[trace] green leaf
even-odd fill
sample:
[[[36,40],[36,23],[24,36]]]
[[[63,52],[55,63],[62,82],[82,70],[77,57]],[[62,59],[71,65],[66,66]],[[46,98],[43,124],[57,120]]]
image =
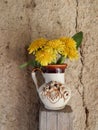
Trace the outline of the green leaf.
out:
[[[82,31],[77,33],[72,37],[76,42],[77,44],[77,48],[80,46],[83,38],[83,32]]]
[[[64,63],[66,58],[64,57],[66,56],[61,56],[58,60],[56,64],[63,64]]]
[[[21,68],[21,69],[27,66],[28,66],[28,62],[27,62],[23,64],[18,67]]]
[[[20,69],[21,67],[21,69],[27,66],[31,65],[33,67],[40,67],[41,66],[40,63],[36,62],[38,61],[33,60],[28,62],[27,62],[19,66]]]

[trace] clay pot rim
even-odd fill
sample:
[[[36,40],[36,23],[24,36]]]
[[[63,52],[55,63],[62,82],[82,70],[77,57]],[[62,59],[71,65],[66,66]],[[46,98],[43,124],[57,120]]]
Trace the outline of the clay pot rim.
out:
[[[64,73],[64,71],[67,67],[67,64],[65,63],[63,64],[50,64],[46,66],[42,66],[41,70],[40,68],[33,68],[32,72],[39,71],[43,72],[44,73]]]
[[[45,66],[42,67],[49,68],[66,68],[68,66],[65,62],[64,64],[52,64]]]

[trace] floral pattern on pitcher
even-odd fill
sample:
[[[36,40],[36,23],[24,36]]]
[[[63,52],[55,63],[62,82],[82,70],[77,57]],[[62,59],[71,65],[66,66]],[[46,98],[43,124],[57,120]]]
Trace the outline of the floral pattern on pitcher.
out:
[[[56,81],[51,81],[47,83],[46,83],[41,92],[41,94],[43,98],[47,98],[50,102],[54,104],[54,103],[58,102],[61,98],[63,98],[65,102],[69,95],[69,93],[64,84],[61,83]]]

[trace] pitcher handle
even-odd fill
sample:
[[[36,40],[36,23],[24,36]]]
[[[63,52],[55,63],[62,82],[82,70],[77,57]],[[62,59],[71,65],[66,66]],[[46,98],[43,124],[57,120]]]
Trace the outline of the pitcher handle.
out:
[[[31,75],[32,75],[32,78],[35,84],[37,90],[38,92],[38,87],[39,89],[36,76],[35,72],[37,71],[41,71],[39,72],[43,73],[41,69],[39,68],[33,68]]]

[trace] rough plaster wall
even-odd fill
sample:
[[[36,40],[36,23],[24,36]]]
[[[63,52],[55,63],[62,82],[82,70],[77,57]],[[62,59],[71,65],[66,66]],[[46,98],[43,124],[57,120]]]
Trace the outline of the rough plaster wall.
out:
[[[65,73],[65,81],[69,84],[72,91],[72,97],[69,103],[73,109],[73,113],[74,121],[73,130],[97,130],[98,128],[98,75],[98,42],[97,44],[98,36],[98,0],[80,0],[82,1],[76,0],[0,0],[0,130],[37,130],[38,124],[38,104],[39,104],[35,88],[32,81],[30,77],[30,73],[28,69],[20,70],[18,67],[19,65],[28,59],[28,55],[26,53],[26,46],[33,40],[39,37],[45,37],[50,39],[68,35],[68,36],[72,36],[76,32],[82,30],[84,33],[84,39],[80,51],[80,60],[72,63],[68,61],[69,66]]]

